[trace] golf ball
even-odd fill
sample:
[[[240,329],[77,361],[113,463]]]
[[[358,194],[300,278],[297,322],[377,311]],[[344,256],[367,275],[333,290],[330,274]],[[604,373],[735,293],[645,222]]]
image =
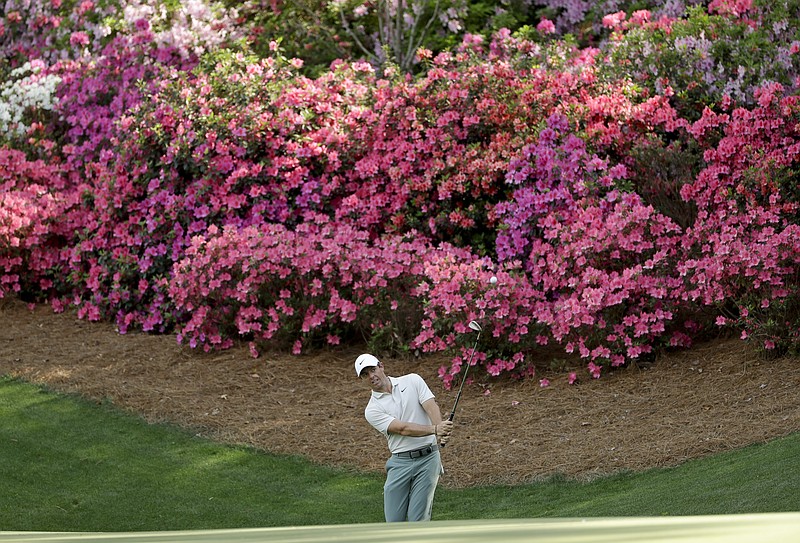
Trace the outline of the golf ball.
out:
[[[490,283],[492,284],[496,284],[497,282],[497,278],[496,276],[492,276],[490,279]]]

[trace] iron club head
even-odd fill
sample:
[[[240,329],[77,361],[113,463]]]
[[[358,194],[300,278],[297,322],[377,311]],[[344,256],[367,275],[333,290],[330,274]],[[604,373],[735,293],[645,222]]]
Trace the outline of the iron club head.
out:
[[[474,320],[471,320],[468,325],[470,329],[474,330],[479,332],[482,331],[482,328],[478,322]]]

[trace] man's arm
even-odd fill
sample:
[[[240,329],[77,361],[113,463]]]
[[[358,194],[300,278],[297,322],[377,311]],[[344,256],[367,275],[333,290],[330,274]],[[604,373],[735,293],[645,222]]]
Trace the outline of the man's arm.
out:
[[[442,422],[441,411],[437,403],[434,398],[432,398],[422,403],[422,406],[425,411],[433,424],[437,425]]]
[[[444,445],[449,439],[452,429],[453,424],[450,420],[442,421],[441,410],[434,398],[432,398],[422,403],[422,407],[426,412],[433,423],[439,426],[440,432],[437,436],[440,444]]]
[[[422,406],[432,423],[431,425],[424,425],[402,421],[395,419],[389,424],[387,432],[412,437],[422,437],[430,435],[435,435],[439,438],[445,438],[450,435],[452,428],[452,422],[448,421],[442,421],[440,409],[434,398],[431,398],[423,403]]]
[[[444,431],[445,423],[432,424],[428,425],[422,425],[414,423],[402,421],[395,419],[389,424],[387,431],[389,433],[412,437],[422,437],[432,435],[442,436]]]

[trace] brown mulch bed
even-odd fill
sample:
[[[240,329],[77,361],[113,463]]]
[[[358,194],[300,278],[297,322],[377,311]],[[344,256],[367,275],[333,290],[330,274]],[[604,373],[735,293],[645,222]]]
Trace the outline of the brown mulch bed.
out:
[[[768,440],[800,430],[800,360],[789,358],[765,361],[740,340],[722,339],[686,351],[666,355],[650,366],[633,366],[592,381],[581,369],[579,384],[568,386],[564,371],[545,371],[529,382],[493,381],[481,378],[466,387],[458,406],[455,435],[442,454],[447,473],[440,484],[451,487],[525,482],[556,474],[583,479],[618,471],[677,465],[687,460]],[[137,334],[119,335],[112,325],[80,321],[72,314],[55,315],[46,306],[31,310],[18,301],[0,301],[0,374],[9,374],[62,391],[78,393],[90,399],[107,400],[152,422],[172,422],[215,440],[258,447],[271,452],[301,455],[319,463],[368,471],[381,471],[388,453],[385,442],[364,420],[363,414],[370,388],[354,376],[353,361],[360,350],[340,349],[299,356],[270,353],[254,360],[244,347],[208,354],[177,345],[174,337]],[[445,391],[435,373],[445,357],[416,360],[384,360],[390,376],[416,371],[428,381],[444,413],[448,413],[457,391]],[[537,379],[548,376],[552,385],[541,389]]]

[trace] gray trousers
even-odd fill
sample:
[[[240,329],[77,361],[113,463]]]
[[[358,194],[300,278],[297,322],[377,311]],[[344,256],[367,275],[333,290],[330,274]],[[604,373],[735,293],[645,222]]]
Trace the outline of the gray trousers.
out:
[[[439,451],[435,451],[426,456],[417,458],[405,458],[392,455],[386,463],[387,478],[384,487],[384,508],[386,522],[423,521],[430,521],[434,494],[442,468]]]

